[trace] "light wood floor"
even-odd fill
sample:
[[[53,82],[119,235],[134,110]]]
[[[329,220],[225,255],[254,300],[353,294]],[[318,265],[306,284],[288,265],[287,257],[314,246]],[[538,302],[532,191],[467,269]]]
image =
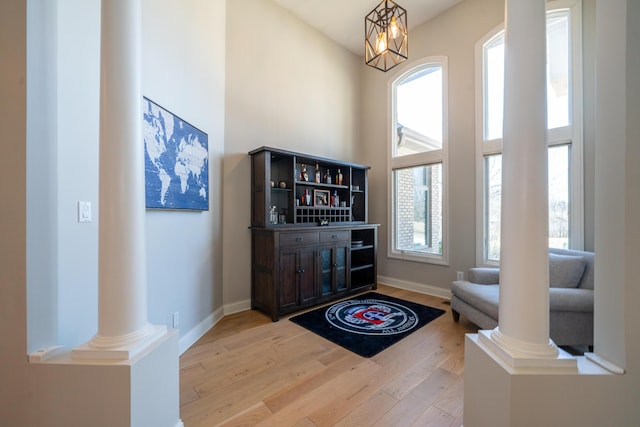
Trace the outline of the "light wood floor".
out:
[[[180,357],[180,406],[181,418],[186,427],[211,426],[402,426],[462,426],[464,334],[477,331],[474,325],[462,319],[457,323],[453,322],[448,302],[443,299],[380,285],[378,292],[446,310],[445,314],[372,358],[363,358],[328,341],[291,322],[285,317],[278,322],[271,322],[270,318],[258,311],[247,311],[226,317]]]

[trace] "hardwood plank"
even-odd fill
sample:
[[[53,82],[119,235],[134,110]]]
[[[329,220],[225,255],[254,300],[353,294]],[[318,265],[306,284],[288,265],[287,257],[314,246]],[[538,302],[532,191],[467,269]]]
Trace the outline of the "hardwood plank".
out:
[[[421,415],[415,422],[411,424],[411,427],[450,427],[455,420],[451,415],[438,409],[438,408],[432,406],[425,410]]]
[[[316,423],[315,425],[312,421],[305,417],[304,419],[297,423],[292,426],[294,427],[316,427]]]
[[[260,401],[244,411],[243,411],[218,425],[228,427],[235,427],[254,426],[264,419],[273,414],[264,403]]]
[[[434,403],[433,406],[449,414],[453,417],[458,417],[462,415],[463,409],[463,400],[464,382],[461,376],[456,379],[454,383],[439,396]]]
[[[376,292],[443,309],[446,313],[384,351],[369,359],[361,357],[316,335],[283,317],[278,323],[258,311],[241,312],[224,318],[180,357],[180,403],[181,417],[186,427],[217,426],[363,426],[378,425],[383,426],[462,425],[464,353],[464,334],[477,331],[475,326],[467,321],[453,322],[448,300],[381,285]]]
[[[268,397],[264,401],[267,406],[275,413],[281,410],[293,402],[298,398],[314,391],[328,382],[329,382],[350,369],[360,361],[357,355],[351,356],[347,355],[331,365],[325,370],[319,371],[317,375],[311,376],[289,387],[279,391]]]
[[[427,378],[435,372],[443,361],[447,359],[449,354],[445,349],[438,348],[413,366],[403,372],[383,389],[392,396],[399,400],[403,399],[407,395],[416,387]]]
[[[328,406],[332,407],[334,411],[338,411],[337,405],[344,400],[348,400],[350,396],[356,393],[360,390],[367,379],[375,375],[382,368],[371,360],[363,359],[362,361],[332,380],[324,383],[310,392],[297,397],[267,420],[257,425],[282,426],[291,425],[292,421],[296,421],[308,414],[310,419],[318,426],[326,426],[332,424],[325,419],[312,416],[317,410]]]
[[[197,406],[189,410],[190,419],[185,417],[186,421],[220,423],[253,406],[257,402],[262,401],[264,397],[309,375],[313,375],[326,367],[315,360],[309,360],[291,367],[280,367],[262,372],[238,382],[229,387],[222,388],[211,387],[208,383],[196,388],[201,398],[194,402],[187,403],[184,407],[188,408],[193,405]]]
[[[450,386],[455,380],[455,376],[445,370],[439,369],[427,378],[396,405],[392,408],[377,422],[372,426],[409,426],[421,416],[425,407],[429,407],[437,398],[441,392]]]
[[[368,400],[361,404],[333,425],[340,427],[365,427],[370,426],[374,422],[381,418],[386,412],[398,403],[398,400],[384,391],[379,391]]]

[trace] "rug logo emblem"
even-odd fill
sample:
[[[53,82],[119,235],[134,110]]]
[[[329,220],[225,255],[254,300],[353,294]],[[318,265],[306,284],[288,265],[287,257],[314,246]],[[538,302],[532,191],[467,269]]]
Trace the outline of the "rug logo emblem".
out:
[[[326,311],[325,318],[332,326],[352,333],[366,335],[391,335],[404,333],[414,328],[418,322],[418,317],[415,312],[402,304],[376,299],[365,299],[361,300],[348,300],[333,305]]]

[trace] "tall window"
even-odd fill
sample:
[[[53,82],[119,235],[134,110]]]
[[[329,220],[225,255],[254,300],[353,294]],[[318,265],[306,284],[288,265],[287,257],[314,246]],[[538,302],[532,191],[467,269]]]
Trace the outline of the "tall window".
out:
[[[547,98],[549,194],[549,246],[561,248],[582,248],[582,149],[581,68],[580,1],[557,1],[550,4],[555,8],[547,11]],[[481,128],[478,134],[478,151],[482,160],[479,165],[482,175],[478,180],[483,184],[478,188],[481,202],[478,229],[481,234],[478,240],[482,246],[478,252],[483,255],[478,264],[492,264],[500,260],[501,159],[502,141],[504,78],[504,30],[495,31],[478,44],[480,63],[478,68],[482,73],[479,98],[479,108]]]
[[[446,263],[446,166],[446,128],[445,124],[446,58],[430,58],[401,75],[391,84],[392,100],[392,128],[390,157],[391,197],[391,218],[389,256],[405,259],[438,263]]]

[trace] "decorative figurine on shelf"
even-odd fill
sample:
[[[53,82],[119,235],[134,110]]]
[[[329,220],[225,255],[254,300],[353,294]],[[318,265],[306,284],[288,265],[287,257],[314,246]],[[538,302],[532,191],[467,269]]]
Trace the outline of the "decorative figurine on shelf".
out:
[[[278,222],[278,215],[276,206],[272,206],[270,212],[270,223],[273,224],[277,224]]]
[[[327,168],[326,174],[325,172],[324,179],[325,183],[330,184],[332,183],[332,179],[329,168],[328,170]]]
[[[301,166],[300,179],[299,177],[300,181],[308,181],[308,175],[307,171],[306,166],[307,165],[303,164]]]
[[[340,203],[339,204],[339,197],[336,190],[334,190],[333,194],[331,197],[331,206],[334,207],[338,207]]]
[[[301,205],[304,206],[310,206],[311,204],[311,196],[308,189],[305,189],[305,193],[302,195],[301,200]]]
[[[287,187],[286,181],[282,180],[278,182],[280,183],[278,184],[279,188],[284,189]]]
[[[316,165],[315,177],[315,181],[316,183],[320,183],[321,181],[320,174],[320,170],[318,162]]]
[[[340,169],[338,169],[338,172],[336,177],[336,181],[337,185],[342,185],[343,180],[343,176]]]

